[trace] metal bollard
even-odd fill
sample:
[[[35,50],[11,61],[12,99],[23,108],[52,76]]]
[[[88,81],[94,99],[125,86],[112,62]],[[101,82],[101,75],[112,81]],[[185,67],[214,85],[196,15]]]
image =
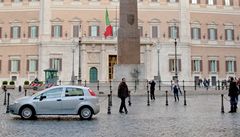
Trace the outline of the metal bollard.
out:
[[[10,93],[7,94],[8,98],[7,96],[7,102],[6,113],[9,113],[9,105]]]
[[[25,88],[25,96],[27,96],[27,90]]]
[[[172,79],[170,82],[171,82],[170,89],[171,87],[171,92],[172,90],[172,81],[173,83]]]
[[[7,92],[6,86],[3,87],[4,93],[4,101],[3,105],[6,105]]]
[[[184,79],[183,81],[183,90],[185,90]]]
[[[85,79],[84,84],[85,82],[84,87],[88,86],[87,85],[86,82],[87,82]]]
[[[110,101],[110,96],[112,95],[108,94],[108,110],[107,114],[111,114]]]
[[[99,84],[100,86],[99,81],[98,79],[97,84],[97,89],[99,93]]]
[[[195,79],[194,83],[194,87],[196,91],[197,84]]]
[[[218,79],[218,90],[220,90],[220,81]]]
[[[159,82],[159,91],[161,91],[161,80],[157,81]]]
[[[60,81],[59,79],[59,85],[63,84],[62,83],[61,79]]]
[[[20,84],[18,88],[19,92],[23,91],[22,90],[22,86]]]
[[[131,102],[131,95],[129,90],[129,98],[128,103],[130,107],[132,103]]]
[[[186,103],[186,91],[184,89],[184,106],[188,105]]]
[[[112,91],[110,91],[110,106],[112,106]]]
[[[147,106],[150,106],[149,94],[149,90],[148,81],[147,82]]]
[[[111,92],[112,89],[112,81],[110,79],[109,83],[110,85],[109,86]]]
[[[134,88],[136,93],[137,85],[137,81],[135,79],[135,87]]]
[[[168,106],[168,91],[166,91],[166,106]]]
[[[223,99],[224,95],[222,93],[221,96],[221,113],[224,113],[224,106]]]

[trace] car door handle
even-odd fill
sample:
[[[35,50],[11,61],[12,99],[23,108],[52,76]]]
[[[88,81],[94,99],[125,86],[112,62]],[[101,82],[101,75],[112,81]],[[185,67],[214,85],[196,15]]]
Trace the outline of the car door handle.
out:
[[[79,100],[84,100],[84,98],[79,98]]]
[[[61,99],[57,99],[57,101],[63,101]]]

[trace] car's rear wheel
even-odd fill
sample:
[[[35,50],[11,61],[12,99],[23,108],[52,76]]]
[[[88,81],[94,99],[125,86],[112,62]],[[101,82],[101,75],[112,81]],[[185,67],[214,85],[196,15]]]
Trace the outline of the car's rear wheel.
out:
[[[20,112],[20,115],[22,119],[27,119],[25,120],[29,119],[32,119],[34,116],[35,115],[33,109],[31,107],[27,106],[26,106],[22,108]]]
[[[79,112],[80,118],[84,120],[90,120],[92,118],[93,112],[91,108],[87,106],[83,107],[82,107]]]

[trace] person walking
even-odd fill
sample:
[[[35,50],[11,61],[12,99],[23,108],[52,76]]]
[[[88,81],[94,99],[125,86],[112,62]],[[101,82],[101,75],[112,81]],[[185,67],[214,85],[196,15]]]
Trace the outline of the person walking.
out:
[[[125,78],[122,78],[122,82],[119,84],[118,89],[118,96],[121,100],[121,104],[119,109],[119,113],[124,113],[123,110],[124,109],[125,110],[125,114],[129,113],[128,112],[126,107],[125,100],[129,95],[129,93],[128,86],[127,86]]]
[[[235,113],[237,108],[237,104],[238,90],[237,86],[236,81],[235,82],[232,76],[230,79],[229,94],[228,95],[230,98],[230,109],[229,113]]]
[[[175,82],[172,87],[172,88],[174,95],[175,102],[178,101],[179,101],[179,93],[178,95],[179,91],[181,95],[182,93],[178,84],[178,81],[175,81]]]
[[[149,82],[150,86],[150,94],[151,100],[155,100],[155,86],[156,84],[154,80],[153,80]]]

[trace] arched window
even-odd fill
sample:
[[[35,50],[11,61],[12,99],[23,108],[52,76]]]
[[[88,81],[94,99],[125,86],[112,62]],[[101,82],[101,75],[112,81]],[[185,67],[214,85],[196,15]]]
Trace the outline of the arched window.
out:
[[[90,83],[97,82],[98,78],[98,71],[96,67],[92,67],[91,69],[90,67],[90,76],[89,74],[90,78],[90,82],[92,82]]]

